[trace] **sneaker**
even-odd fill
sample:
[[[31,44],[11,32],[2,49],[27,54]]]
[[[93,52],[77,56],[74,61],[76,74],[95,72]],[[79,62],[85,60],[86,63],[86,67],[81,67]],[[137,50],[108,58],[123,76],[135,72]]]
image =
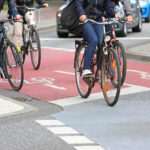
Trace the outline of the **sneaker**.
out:
[[[82,74],[82,78],[87,78],[91,77],[92,73],[91,70],[86,69],[84,70],[83,70]]]

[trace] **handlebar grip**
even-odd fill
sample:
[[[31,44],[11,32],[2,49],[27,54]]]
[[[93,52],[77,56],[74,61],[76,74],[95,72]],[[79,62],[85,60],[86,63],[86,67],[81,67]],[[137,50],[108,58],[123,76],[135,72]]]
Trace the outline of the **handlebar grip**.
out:
[[[46,7],[42,5],[39,5],[35,8],[41,9],[39,8],[44,8]]]

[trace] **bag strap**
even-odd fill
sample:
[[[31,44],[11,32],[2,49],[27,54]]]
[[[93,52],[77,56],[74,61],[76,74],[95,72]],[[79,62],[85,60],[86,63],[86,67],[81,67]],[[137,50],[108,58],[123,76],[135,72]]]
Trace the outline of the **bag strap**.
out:
[[[86,14],[89,15],[91,9],[94,4],[95,0],[92,0],[91,2],[85,9]]]

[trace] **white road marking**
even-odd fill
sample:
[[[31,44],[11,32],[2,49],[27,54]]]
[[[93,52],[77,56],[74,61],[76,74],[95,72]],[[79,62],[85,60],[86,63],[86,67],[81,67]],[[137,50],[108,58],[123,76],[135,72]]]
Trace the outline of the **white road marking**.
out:
[[[60,41],[64,41],[62,40],[68,41],[81,40],[83,39],[81,38],[40,38],[41,41],[54,41],[52,40]],[[119,40],[150,40],[150,37],[127,37],[125,38],[116,38]]]
[[[49,47],[41,47],[43,48],[53,50],[63,51],[68,52],[75,52],[75,49],[71,49],[63,48]]]
[[[77,131],[69,127],[48,127],[47,129],[49,130],[55,134],[79,134]]]
[[[90,146],[75,146],[73,147],[77,150],[105,150],[103,147],[99,146],[91,145],[93,146],[88,145]]]
[[[65,125],[63,123],[58,120],[36,120],[36,122],[43,126],[60,126]]]
[[[53,72],[65,74],[72,75],[74,76],[75,74],[76,73],[62,71],[55,71]]]
[[[73,144],[77,146],[73,146],[76,150],[106,150],[100,146],[93,141],[91,140],[87,137],[83,135],[82,135],[78,132],[70,127],[67,126],[63,123],[58,120],[53,119],[51,120],[34,120],[38,123],[43,126],[50,131],[55,134],[59,136],[58,137],[68,144]],[[76,145],[79,144],[84,144],[79,146]],[[61,125],[62,127],[59,126]],[[73,135],[70,135],[71,134]],[[90,145],[91,144],[93,145]]]
[[[75,135],[71,136],[60,136],[60,138],[64,141],[69,144],[93,144],[95,143],[88,138],[82,135],[73,136]]]
[[[150,74],[147,72],[140,71],[136,70],[129,70],[129,69],[126,71],[131,72],[139,73],[142,79],[150,80]]]
[[[82,103],[96,100],[101,99],[105,98],[104,97],[102,92],[98,92],[100,93],[95,93],[90,95],[90,97],[86,99],[82,98],[79,96],[68,98],[58,100],[52,101],[48,101],[51,103],[58,105],[62,107],[64,107],[68,106]],[[142,86],[138,86],[130,84],[125,84],[131,87],[123,88],[121,90],[120,96],[125,95],[138,93],[148,91],[150,91],[150,88],[147,88]]]

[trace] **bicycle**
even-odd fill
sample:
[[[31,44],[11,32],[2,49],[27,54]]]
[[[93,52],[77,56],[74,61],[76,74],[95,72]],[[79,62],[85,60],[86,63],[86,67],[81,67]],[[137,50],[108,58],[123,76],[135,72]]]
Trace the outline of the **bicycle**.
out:
[[[25,57],[30,53],[31,57],[31,61],[34,69],[36,70],[39,69],[41,61],[41,46],[38,32],[36,28],[36,22],[32,21],[31,21],[30,26],[29,24],[27,30],[26,31],[25,26],[26,22],[24,20],[23,22],[23,30],[22,34],[23,42],[23,46],[21,48],[22,56],[22,60],[23,58],[22,63],[26,62],[25,61]],[[35,11],[35,9],[38,9],[43,8],[45,7],[40,5],[32,7],[28,7],[24,5],[25,6],[17,6],[17,8],[24,8],[28,10],[26,11],[32,12],[30,11]],[[31,13],[30,15],[30,19],[33,20],[32,15]]]
[[[110,39],[110,37],[106,34],[105,29],[105,25],[109,24],[113,24],[112,23],[111,21],[107,22],[102,22],[100,23],[95,21],[91,19],[87,19],[87,21],[91,21],[93,23],[99,24],[103,25],[104,30],[104,34],[102,48],[102,52],[101,57],[100,59],[100,54],[98,50],[95,53],[92,62],[91,66],[92,76],[88,78],[82,78],[83,65],[84,59],[84,52],[86,47],[88,43],[84,40],[81,41],[77,40],[75,42],[75,46],[76,48],[74,61],[75,75],[77,88],[79,93],[82,98],[87,98],[90,94],[95,84],[96,83],[100,84],[100,85],[102,89],[105,100],[109,106],[114,106],[117,102],[119,98],[121,85],[121,80],[120,67],[118,58],[117,54],[113,48],[108,45],[107,44]],[[101,74],[100,72],[101,69]]]
[[[120,64],[121,78],[121,86],[122,86],[125,80],[126,76],[127,60],[124,46],[123,45],[117,38],[116,40],[116,36],[113,24],[112,26],[112,30],[106,33],[108,35],[112,34],[111,35],[111,39],[109,43],[109,45],[113,47],[115,50],[117,52]],[[126,21],[120,18],[119,19],[113,18],[115,19],[108,19],[109,22],[109,20],[113,22],[111,23],[114,23],[118,21],[121,21],[122,23]]]
[[[2,29],[2,37],[1,46],[0,50],[4,50],[0,54],[4,54],[2,56],[2,68],[0,68],[1,77],[5,79],[8,79],[8,81],[12,88],[16,91],[20,90],[22,88],[24,79],[24,74],[23,67],[20,56],[19,55],[18,51],[15,45],[8,39],[7,34],[6,35],[7,30],[4,25],[5,23],[11,21],[9,20],[0,20],[0,22]]]

